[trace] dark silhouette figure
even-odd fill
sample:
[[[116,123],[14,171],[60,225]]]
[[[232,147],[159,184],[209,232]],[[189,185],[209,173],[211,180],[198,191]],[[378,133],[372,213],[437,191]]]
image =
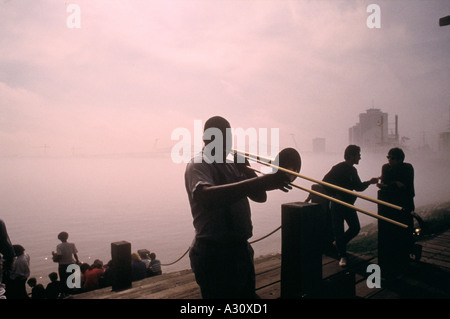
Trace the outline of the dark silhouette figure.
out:
[[[379,263],[383,268],[385,274],[389,274],[394,275],[406,267],[411,253],[418,261],[421,256],[421,245],[414,245],[413,227],[414,229],[414,219],[412,213],[415,208],[414,199],[415,195],[414,178],[414,169],[412,165],[404,162],[405,155],[402,149],[398,148],[391,148],[387,155],[388,162],[382,166],[381,182],[377,185],[379,188],[378,195],[378,199],[403,207],[403,212],[383,205],[379,205],[379,214],[383,216],[399,222],[408,225],[408,229],[401,228],[391,224],[379,222],[378,227],[379,239],[378,243]]]
[[[143,279],[147,277],[147,269],[145,264],[137,253],[132,253],[131,258],[131,275],[132,281],[142,280]]]
[[[31,299],[46,299],[46,292],[44,287],[42,284],[38,284],[36,278],[34,277],[32,277],[28,279],[27,283],[31,289]]]
[[[155,253],[151,253],[149,256],[151,261],[150,260],[149,269],[149,276],[154,276],[161,275],[162,273],[161,264],[159,260],[157,258],[156,260],[156,255]]]
[[[354,165],[358,164],[361,158],[360,147],[355,145],[350,145],[345,149],[344,156],[344,161],[334,165],[328,173],[324,176],[323,181],[353,191],[363,191],[368,188],[370,184],[377,184],[378,178],[373,178],[362,183]],[[343,267],[347,265],[347,252],[346,245],[360,232],[360,224],[357,212],[353,209],[332,201],[330,205],[333,231],[340,260],[339,265]],[[335,198],[339,200],[353,205],[356,200],[356,196],[333,188],[327,187],[327,192]],[[348,224],[348,228],[345,232],[344,222]]]
[[[50,283],[48,283],[45,290],[47,300],[48,299],[58,299],[60,298],[63,291],[62,283],[58,280],[58,274],[55,272],[51,272],[48,276],[50,280]]]
[[[381,179],[380,183],[376,185],[389,197],[391,201],[394,201],[401,206],[407,211],[410,212],[415,210],[414,197],[415,197],[414,176],[414,169],[412,165],[404,162],[405,155],[402,149],[398,148],[393,148],[389,150],[387,157],[388,162],[382,166]]]
[[[15,257],[11,268],[10,279],[8,282],[6,293],[7,293],[7,298],[14,299],[28,299],[28,296],[26,288],[26,282],[30,274],[30,259],[29,255],[25,253],[25,248],[20,245],[13,245],[14,250],[16,257]]]
[[[104,274],[103,274],[101,286],[108,287],[106,286],[111,286],[113,281],[113,275],[112,260],[109,260],[107,264],[104,267]]]
[[[141,249],[137,251],[138,254],[141,259],[145,264],[148,271],[148,269],[151,261],[150,256],[150,251],[146,249]]]
[[[286,191],[290,189],[288,176],[279,170],[275,173],[258,177],[251,169],[247,168],[248,163],[227,162],[226,159],[230,151],[231,139],[231,126],[227,120],[216,115],[205,122],[203,138],[205,145],[202,151],[194,156],[187,165],[185,173],[185,185],[190,205],[196,235],[190,253],[191,266],[201,290],[202,298],[255,298],[255,277],[253,259],[253,250],[247,241],[252,235],[252,224],[248,198],[257,202],[265,202],[267,198],[266,191],[280,189]]]
[[[0,253],[3,257],[0,257],[0,299],[5,298],[6,286],[6,282],[8,281],[11,268],[15,255],[14,249],[12,244],[8,235],[6,226],[3,220],[0,219]]]

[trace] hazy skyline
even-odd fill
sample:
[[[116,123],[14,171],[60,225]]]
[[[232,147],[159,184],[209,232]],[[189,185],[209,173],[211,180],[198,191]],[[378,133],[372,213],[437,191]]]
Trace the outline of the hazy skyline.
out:
[[[450,26],[439,27],[439,18],[450,15],[449,0],[388,1],[224,0],[137,1],[75,0],[71,2],[80,8],[80,28],[69,28],[68,23],[71,13],[66,11],[69,3],[54,1],[4,1],[0,2],[0,156],[19,155],[42,155],[43,150],[53,155],[69,155],[73,153],[98,154],[124,152],[149,152],[155,146],[168,148],[174,143],[170,138],[174,129],[183,127],[193,130],[195,120],[205,120],[214,114],[226,117],[235,128],[280,128],[280,147],[294,146],[294,138],[299,150],[311,150],[313,138],[324,137],[329,151],[340,151],[348,142],[348,129],[359,121],[358,115],[373,107],[388,113],[390,123],[399,115],[399,135],[409,137],[411,149],[420,146],[424,141],[436,148],[438,133],[449,129],[450,89]],[[370,14],[366,9],[372,3],[380,5],[381,28],[368,28],[366,21]]]

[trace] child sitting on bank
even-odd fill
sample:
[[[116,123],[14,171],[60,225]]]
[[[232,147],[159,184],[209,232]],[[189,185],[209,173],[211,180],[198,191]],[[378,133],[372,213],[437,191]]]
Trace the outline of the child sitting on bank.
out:
[[[55,272],[51,272],[48,276],[51,282],[47,284],[46,289],[46,295],[47,299],[58,299],[60,298],[63,291],[62,284],[58,279],[58,274]]]
[[[160,275],[162,274],[161,265],[160,261],[156,259],[156,255],[155,253],[151,253],[150,256],[151,262],[150,260],[149,269],[149,276],[155,276]]]
[[[31,289],[31,295],[30,293],[31,299],[46,299],[46,295],[44,286],[41,284],[37,284],[37,281],[35,277],[32,277],[27,280],[27,283]]]

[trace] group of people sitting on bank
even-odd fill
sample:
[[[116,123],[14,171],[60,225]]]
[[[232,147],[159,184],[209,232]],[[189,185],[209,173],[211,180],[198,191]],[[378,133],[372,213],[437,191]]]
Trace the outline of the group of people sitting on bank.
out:
[[[107,287],[112,285],[113,277],[113,264],[111,259],[105,266],[102,261],[97,259],[92,265],[85,263],[81,263],[80,267],[81,273],[81,288],[76,291],[79,292],[85,292],[101,288]],[[134,281],[141,280],[145,278],[160,275],[162,274],[161,265],[160,261],[156,259],[156,253],[151,253],[147,249],[143,249],[131,254],[131,280]]]
[[[111,259],[105,266],[102,261],[97,259],[91,264],[80,262],[75,244],[68,242],[68,232],[61,232],[58,237],[62,244],[57,245],[57,251],[52,253],[54,262],[58,264],[58,272],[53,272],[48,275],[50,280],[46,287],[37,281],[36,277],[30,277],[30,256],[25,252],[25,248],[20,245],[12,245],[7,235],[5,223],[0,220],[0,234],[2,238],[0,257],[0,299],[55,299],[64,298],[70,295],[89,291],[105,287],[111,286],[113,278],[113,264]],[[142,248],[136,253],[131,253],[131,277],[133,282],[145,278],[162,274],[160,261],[156,259],[156,254]],[[80,274],[79,281],[72,279],[73,287],[69,287],[68,278],[71,283],[69,276],[73,275],[75,269],[68,270],[68,265],[79,265]],[[27,284],[32,292],[27,292]]]
[[[157,276],[162,274],[161,265],[160,261],[156,259],[156,254],[151,252],[146,249],[142,249],[137,251],[137,253],[132,253],[131,258],[131,269],[132,281],[135,281],[143,279],[147,277]]]

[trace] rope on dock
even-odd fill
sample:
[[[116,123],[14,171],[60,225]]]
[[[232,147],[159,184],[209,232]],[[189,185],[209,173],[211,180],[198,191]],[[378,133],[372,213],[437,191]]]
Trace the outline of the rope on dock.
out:
[[[281,224],[280,226],[273,230],[273,231],[262,237],[253,241],[249,242],[249,244],[252,244],[262,240],[270,236],[276,232],[281,229]],[[174,264],[181,260],[190,250],[190,246],[183,254],[183,255],[173,262],[171,263],[165,264],[161,264],[161,266],[169,266]]]
[[[160,264],[163,266],[167,266],[172,265],[176,263],[180,260],[190,251],[190,247],[189,247],[182,256],[175,261],[171,263],[167,264]]]
[[[280,228],[281,230],[281,225],[274,230],[268,234],[256,240],[249,242],[251,244],[255,243],[259,241],[268,237],[279,230]]]

